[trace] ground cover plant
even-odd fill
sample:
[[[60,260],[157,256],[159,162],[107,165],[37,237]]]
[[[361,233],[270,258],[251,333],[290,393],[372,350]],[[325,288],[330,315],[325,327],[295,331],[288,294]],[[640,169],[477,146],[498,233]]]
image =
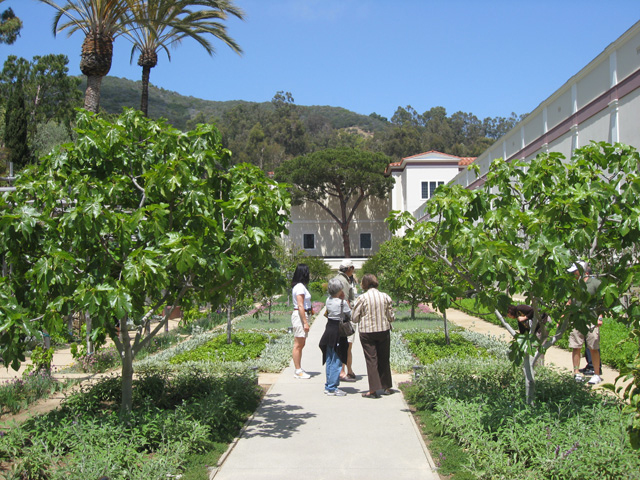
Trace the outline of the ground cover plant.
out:
[[[11,464],[11,470],[5,475],[9,479],[27,478],[74,479],[100,478],[103,474],[114,480],[145,480],[180,474],[187,460],[211,450],[223,451],[221,445],[230,442],[238,432],[245,420],[257,407],[260,397],[260,390],[250,372],[217,373],[191,367],[167,373],[159,371],[143,375],[134,381],[135,407],[125,421],[118,413],[121,393],[121,378],[115,377],[107,378],[69,397],[60,409],[29,420],[0,436],[0,459]]]
[[[435,329],[443,327],[443,319],[441,315],[435,312],[427,305],[423,304],[419,304],[416,309],[412,309],[410,305],[406,302],[401,302],[394,307],[394,311],[396,319],[392,327],[397,330],[399,329],[404,330],[413,328],[426,329]],[[451,323],[449,328],[454,328]]]
[[[467,358],[447,357],[430,364],[412,384],[403,387],[407,400],[419,411],[429,413],[439,432],[460,444],[467,453],[463,468],[478,478],[546,478],[579,479],[590,478],[613,479],[623,478],[640,479],[640,459],[629,443],[625,430],[630,418],[622,413],[621,404],[617,398],[592,391],[582,384],[576,383],[571,377],[543,367],[537,368],[538,383],[534,405],[527,405],[523,377],[506,358]],[[434,459],[447,452],[431,448]]]
[[[461,359],[469,357],[487,356],[486,352],[458,333],[452,333],[449,337],[449,343],[447,343],[444,332],[417,332],[404,332],[403,337],[407,342],[409,350],[413,353],[422,365],[430,364],[439,359],[451,356]]]
[[[264,349],[270,337],[261,333],[239,332],[231,335],[231,343],[227,343],[227,335],[221,335],[202,345],[194,349],[175,356],[171,359],[171,364],[176,364],[183,363],[187,361],[217,361],[221,362],[230,361],[241,361],[257,358]]]
[[[0,387],[0,416],[7,413],[14,414],[26,408],[35,401],[46,398],[55,393],[66,389],[74,383],[72,380],[68,380],[60,381],[52,377],[50,372],[42,370],[31,372],[20,378],[5,381]]]

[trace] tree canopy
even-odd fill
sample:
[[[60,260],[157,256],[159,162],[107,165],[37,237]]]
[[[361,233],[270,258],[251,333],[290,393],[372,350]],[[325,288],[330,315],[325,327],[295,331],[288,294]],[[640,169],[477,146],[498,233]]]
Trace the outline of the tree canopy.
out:
[[[61,5],[53,0],[38,0],[56,9],[53,22],[53,35],[65,30],[71,35],[79,31],[85,35],[81,51],[80,69],[87,78],[87,86],[85,94],[84,108],[95,113],[99,111],[100,90],[102,78],[107,75],[110,70],[113,56],[113,43],[116,37],[124,32],[129,22],[129,2],[135,2],[141,0],[67,0]]]
[[[39,129],[51,121],[63,126],[70,134],[72,125],[75,120],[75,108],[81,106],[81,94],[78,89],[79,79],[68,76],[68,58],[64,55],[51,55],[35,56],[31,61],[11,55],[7,57],[0,75],[0,97],[8,98],[10,93],[19,82],[22,86],[28,127],[28,143],[32,150],[36,151],[35,145]]]
[[[345,257],[351,257],[349,234],[349,226],[359,206],[369,198],[385,198],[393,187],[394,179],[385,175],[385,170],[390,160],[385,155],[353,148],[325,149],[324,150],[286,160],[275,172],[276,181],[292,184],[292,197],[294,204],[300,204],[306,201],[318,205],[339,225],[342,233]]]
[[[9,8],[0,13],[0,44],[6,44],[10,45],[14,43],[19,35],[22,28],[22,21],[15,14],[11,8]],[[0,4],[4,2],[4,0],[0,0]]]
[[[130,18],[135,27],[127,29],[124,35],[133,45],[131,53],[132,60],[135,53],[139,52],[138,65],[142,67],[142,81],[141,110],[146,117],[148,113],[148,92],[150,72],[157,64],[159,51],[164,51],[170,61],[169,47],[176,47],[186,38],[191,38],[200,44],[210,56],[216,51],[207,37],[209,35],[223,42],[238,54],[242,53],[241,47],[228,35],[224,21],[231,15],[243,20],[244,12],[233,4],[232,0],[210,0],[206,2],[163,0],[144,0],[130,3]],[[203,7],[198,10],[192,11],[193,6]]]
[[[11,275],[0,278],[0,317],[4,319],[0,331],[3,362],[16,366],[24,357],[21,336],[43,328],[52,333],[63,329],[64,317],[74,312],[87,312],[95,328],[105,328],[123,358],[123,411],[131,408],[132,359],[167,322],[168,312],[148,336],[142,335],[152,316],[167,306],[188,306],[193,302],[220,305],[256,270],[273,262],[270,252],[275,241],[286,228],[290,202],[285,188],[268,179],[258,168],[245,164],[230,166],[230,152],[222,147],[217,129],[205,125],[185,134],[129,109],[112,123],[83,110],[77,121],[78,140],[41,160],[40,164],[25,171],[16,182],[16,190],[0,199],[0,256],[4,257]],[[119,324],[121,339],[115,332]]]
[[[523,365],[528,382],[528,399],[532,402],[535,389],[533,366],[535,360],[568,329],[576,328],[584,332],[600,313],[637,328],[640,324],[640,307],[637,296],[628,296],[640,279],[639,249],[640,231],[640,208],[636,200],[640,185],[637,173],[640,163],[640,157],[634,148],[620,144],[612,145],[602,142],[578,149],[568,162],[560,153],[542,153],[532,161],[516,160],[509,162],[499,159],[493,161],[483,187],[476,190],[468,190],[458,185],[443,185],[426,205],[431,221],[416,223],[407,214],[394,213],[391,218],[392,228],[407,227],[406,238],[422,249],[422,254],[447,266],[451,272],[467,281],[475,291],[477,300],[497,316],[513,337],[512,358]],[[531,333],[535,331],[544,311],[560,324],[555,336],[538,338],[534,333],[517,334],[503,318],[514,294],[523,294],[535,312]],[[595,296],[588,293],[584,281],[577,281],[566,269],[580,259],[593,267],[602,283]]]

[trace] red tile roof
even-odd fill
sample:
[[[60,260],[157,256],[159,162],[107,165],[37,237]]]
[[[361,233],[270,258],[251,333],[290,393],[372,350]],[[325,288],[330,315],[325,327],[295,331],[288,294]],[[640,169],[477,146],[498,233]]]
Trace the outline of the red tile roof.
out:
[[[458,159],[458,166],[466,166],[472,164],[477,157],[459,157],[454,155],[448,154],[434,150],[429,151],[425,152],[403,158],[400,162],[395,162],[388,164],[385,172],[388,176],[391,170],[397,167],[401,167],[405,164],[418,157],[432,153],[442,155],[446,157],[450,157],[452,161],[453,160]]]
[[[466,166],[472,164],[475,160],[478,157],[460,157],[459,163],[458,164],[462,166]]]

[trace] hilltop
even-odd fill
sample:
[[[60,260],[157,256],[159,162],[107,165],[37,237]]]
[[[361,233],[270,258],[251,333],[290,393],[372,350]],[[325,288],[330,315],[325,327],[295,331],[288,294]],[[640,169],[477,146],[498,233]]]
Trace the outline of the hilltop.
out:
[[[210,120],[214,119],[221,120],[224,114],[238,105],[255,106],[266,112],[271,112],[275,109],[271,102],[250,102],[241,100],[223,101],[205,100],[190,96],[185,96],[173,91],[150,85],[149,90],[149,117],[156,119],[161,117],[167,119],[174,127],[181,129],[186,129],[189,121],[199,118]],[[319,116],[329,122],[334,129],[354,128],[359,131],[374,132],[383,130],[389,126],[389,122],[385,121],[382,117],[361,115],[341,107],[321,106],[298,106],[297,111],[303,121]],[[121,112],[124,107],[138,108],[140,103],[141,81],[135,81],[123,78],[107,76],[102,81],[100,106],[108,113],[117,114]],[[86,77],[82,76],[80,88],[84,93],[86,86]]]

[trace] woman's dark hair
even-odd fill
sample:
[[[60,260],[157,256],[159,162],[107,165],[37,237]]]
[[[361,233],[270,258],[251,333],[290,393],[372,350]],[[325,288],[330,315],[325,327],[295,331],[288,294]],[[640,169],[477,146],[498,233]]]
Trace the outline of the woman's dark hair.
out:
[[[507,315],[514,318],[518,316],[518,311],[516,306],[514,305],[509,305],[507,311]]]
[[[365,274],[362,279],[361,285],[362,285],[363,290],[367,290],[371,288],[377,288],[379,284],[377,279],[375,275],[371,274]]]
[[[292,287],[299,283],[306,285],[308,285],[310,277],[309,267],[305,264],[298,264],[294,273],[291,284]]]

